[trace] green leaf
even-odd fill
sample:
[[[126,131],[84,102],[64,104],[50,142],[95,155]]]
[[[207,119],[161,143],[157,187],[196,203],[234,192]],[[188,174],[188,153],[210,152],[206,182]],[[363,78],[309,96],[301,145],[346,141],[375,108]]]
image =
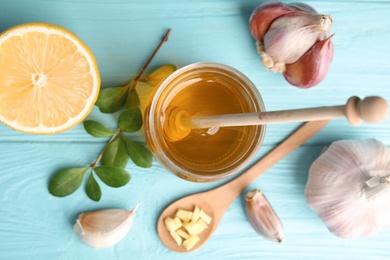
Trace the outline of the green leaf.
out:
[[[90,166],[82,168],[69,168],[58,171],[51,180],[49,184],[49,192],[53,195],[59,197],[64,197],[71,194],[79,188],[83,180],[85,173],[90,167]]]
[[[138,95],[136,91],[137,90],[133,90],[129,92],[128,95],[125,106],[126,110],[128,108],[139,107],[140,105],[140,100]]]
[[[141,129],[142,125],[142,117],[141,110],[137,107],[133,108],[129,108],[120,114],[118,121],[119,128],[125,132],[129,132],[130,133],[135,132]]]
[[[129,159],[127,154],[125,142],[121,136],[117,138],[111,143],[107,146],[103,153],[101,161],[101,164],[105,166],[110,166],[118,168],[123,169],[125,168],[127,164]]]
[[[127,86],[115,87],[101,89],[98,98],[96,102],[96,104],[99,108],[101,112],[106,113],[112,113],[117,111],[121,109],[125,104],[127,97],[127,95],[128,89],[130,85],[125,85]]]
[[[98,201],[102,198],[101,197],[102,193],[99,185],[95,179],[93,175],[93,172],[91,171],[90,175],[87,182],[86,188],[86,192],[88,196],[91,200]]]
[[[176,70],[176,66],[171,64],[167,64],[160,67],[154,71],[148,76],[146,77],[144,81],[153,86],[158,86],[169,76]]]
[[[120,187],[125,185],[130,181],[131,177],[131,175],[126,171],[122,169],[117,168],[108,166],[101,166],[94,168],[95,172],[101,180],[106,184],[111,187]]]
[[[106,127],[102,124],[96,121],[91,120],[87,120],[83,122],[84,127],[88,134],[89,134],[95,137],[106,137],[114,135],[115,133]]]
[[[148,149],[148,148],[141,144],[134,142],[131,141],[127,139],[126,142],[126,146],[128,155],[129,155],[132,160],[136,165],[144,168],[148,168],[152,166],[153,158],[152,154],[151,153]]]

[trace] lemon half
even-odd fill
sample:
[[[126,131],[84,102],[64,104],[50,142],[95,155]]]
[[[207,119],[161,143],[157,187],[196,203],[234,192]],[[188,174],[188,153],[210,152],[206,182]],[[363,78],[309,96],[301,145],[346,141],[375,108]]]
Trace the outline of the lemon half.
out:
[[[0,35],[0,121],[6,125],[16,130],[28,133],[39,134],[52,134],[64,131],[81,122],[90,112],[97,99],[100,88],[100,77],[96,61],[91,51],[76,35],[66,29],[59,26],[43,23],[29,23],[10,28]]]

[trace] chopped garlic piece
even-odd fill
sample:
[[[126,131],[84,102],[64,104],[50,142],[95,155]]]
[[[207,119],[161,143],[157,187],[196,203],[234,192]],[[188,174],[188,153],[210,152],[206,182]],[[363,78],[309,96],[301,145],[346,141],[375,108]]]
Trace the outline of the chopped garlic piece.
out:
[[[200,217],[205,223],[210,224],[212,219],[212,218],[203,211],[203,209],[201,209],[200,212]]]
[[[190,235],[186,233],[186,232],[181,229],[180,229],[176,231],[177,234],[183,238],[186,239],[190,238]]]
[[[192,229],[190,234],[193,235],[199,235],[205,228],[203,226],[197,225],[196,228]]]
[[[188,225],[189,221],[183,221],[182,226],[184,227]]]
[[[185,250],[191,250],[200,239],[198,236],[194,235],[195,236],[192,236],[184,241],[182,245],[187,249]]]
[[[191,236],[192,235],[196,235],[194,234],[197,229],[198,229],[199,225],[197,222],[192,222],[192,221],[188,223],[185,227],[185,228]]]
[[[191,219],[192,222],[197,222],[200,217],[200,208],[196,205],[193,211]]]
[[[171,236],[179,246],[182,244],[182,238],[177,234],[178,233],[174,231],[170,231],[170,234]]]
[[[190,211],[185,210],[181,209],[179,209],[176,214],[175,216],[180,218],[180,219],[184,221],[188,221],[190,220],[192,216],[192,212]]]
[[[208,226],[203,219],[200,218],[197,222],[197,224],[203,227],[205,228],[203,229],[208,228]]]
[[[176,227],[174,220],[170,217],[166,217],[164,220],[165,225],[168,231],[174,231],[176,230],[175,226]]]
[[[175,230],[179,229],[182,225],[182,223],[180,219],[181,218],[176,217],[172,220],[174,221],[175,229]]]
[[[201,219],[200,219],[196,222],[195,226],[194,224],[193,226],[190,231],[189,231],[191,235],[197,235],[204,231],[207,227],[208,228],[207,224]]]
[[[197,221],[198,227],[197,231],[199,232],[198,234],[202,232],[209,227],[208,226],[203,220],[204,219],[200,219]]]

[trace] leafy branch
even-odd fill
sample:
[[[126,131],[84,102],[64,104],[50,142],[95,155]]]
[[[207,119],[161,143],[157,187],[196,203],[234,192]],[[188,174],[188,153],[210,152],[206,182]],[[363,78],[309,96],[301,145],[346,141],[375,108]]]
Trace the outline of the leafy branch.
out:
[[[142,112],[146,106],[145,102],[153,89],[158,86],[172,73],[176,70],[175,66],[170,64],[164,65],[143,78],[147,68],[164,42],[168,40],[171,29],[169,29],[161,41],[147,61],[136,78],[123,86],[107,88],[101,90],[95,105],[97,105],[102,113],[113,113],[123,109],[119,116],[117,130],[113,131],[99,122],[92,120],[87,120],[83,122],[84,127],[87,133],[98,138],[110,138],[102,151],[91,165],[78,168],[69,168],[63,169],[55,173],[49,183],[49,192],[53,195],[59,197],[64,197],[69,195],[76,191],[82,184],[86,174],[89,175],[85,188],[86,194],[91,200],[100,201],[102,194],[101,188],[96,180],[95,174],[103,183],[111,187],[117,188],[125,185],[131,180],[131,175],[125,169],[130,158],[138,167],[148,168],[152,166],[153,156],[149,150],[145,145],[133,141],[124,134],[138,132],[143,125],[142,116]]]

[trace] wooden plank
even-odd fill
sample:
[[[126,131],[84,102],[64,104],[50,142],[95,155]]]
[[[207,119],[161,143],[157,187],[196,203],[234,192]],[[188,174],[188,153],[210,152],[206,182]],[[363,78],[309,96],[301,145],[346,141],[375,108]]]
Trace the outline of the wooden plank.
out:
[[[102,201],[98,203],[88,200],[82,187],[69,197],[57,199],[49,194],[47,185],[54,172],[64,167],[88,165],[94,161],[107,140],[90,137],[84,130],[81,124],[66,132],[51,136],[22,134],[0,124],[0,259],[169,259],[386,259],[390,258],[388,247],[390,231],[384,231],[370,238],[342,239],[332,235],[306,203],[303,194],[309,167],[325,146],[336,140],[376,138],[390,147],[390,118],[381,124],[352,127],[344,120],[336,120],[329,123],[323,131],[270,169],[247,188],[261,188],[279,215],[285,227],[285,243],[278,244],[266,241],[254,232],[245,216],[243,196],[233,202],[213,237],[200,249],[188,255],[170,252],[160,243],[156,230],[156,222],[160,212],[171,202],[183,196],[216,187],[225,182],[199,184],[184,181],[170,174],[155,161],[151,169],[136,168],[131,162],[126,168],[132,175],[131,183],[116,190],[102,184],[103,194]],[[332,29],[334,35],[335,56],[327,78],[319,85],[311,89],[303,90],[288,85],[281,75],[268,72],[263,68],[248,28],[248,20],[252,11],[260,2],[231,0],[192,1],[152,0],[139,1],[117,0],[113,1],[91,0],[20,0],[1,2],[0,30],[25,22],[42,21],[62,25],[74,32],[90,47],[97,59],[102,78],[102,88],[122,85],[136,75],[167,29],[173,29],[169,40],[158,53],[149,70],[170,62],[179,67],[199,61],[220,62],[234,67],[246,74],[258,87],[268,111],[343,104],[351,96],[381,95],[390,101],[390,61],[389,50],[390,28],[390,1],[305,1],[321,12],[332,15],[334,22]],[[130,209],[142,201],[132,229],[122,242],[109,249],[93,250],[82,243],[73,232],[72,226],[80,212],[114,207]],[[298,124],[290,123],[279,125],[268,125],[264,144],[256,156],[257,160],[294,130]],[[115,130],[118,114],[106,115],[94,108],[88,118],[102,122]],[[140,141],[142,137],[138,134],[133,138]]]

